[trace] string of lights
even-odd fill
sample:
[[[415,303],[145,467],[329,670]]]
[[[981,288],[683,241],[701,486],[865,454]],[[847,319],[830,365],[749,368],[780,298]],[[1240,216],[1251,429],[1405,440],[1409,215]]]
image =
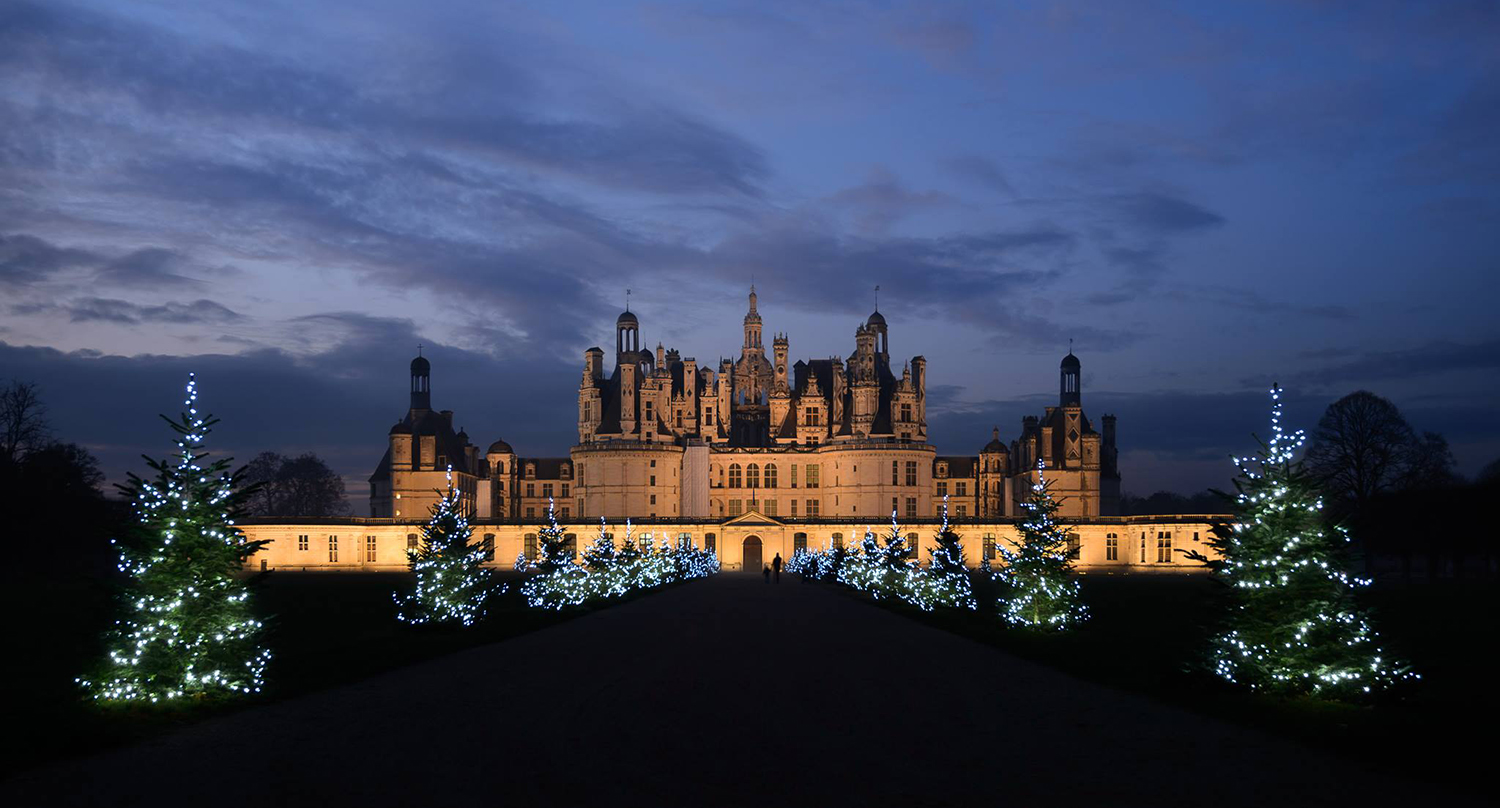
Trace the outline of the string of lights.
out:
[[[424,527],[418,548],[407,551],[410,567],[416,578],[414,591],[406,594],[394,593],[398,620],[412,625],[457,623],[467,627],[483,618],[488,600],[491,596],[506,591],[505,585],[495,585],[483,567],[486,549],[480,542],[471,542],[473,531],[469,524],[467,510],[454,486],[451,465],[446,474],[447,490],[432,509],[432,517]]]
[[[176,434],[176,460],[147,460],[156,475],[149,481],[131,473],[125,491],[131,495],[137,526],[135,540],[121,545],[119,569],[130,577],[124,616],[116,622],[108,642],[108,659],[96,676],[76,679],[98,701],[166,701],[205,695],[240,695],[260,693],[271,654],[260,642],[263,624],[254,618],[247,584],[237,576],[248,558],[267,543],[248,541],[233,520],[244,498],[226,458],[206,462],[205,441],[217,419],[199,413],[196,376],[190,373],[186,389],[185,411],[176,420],[162,416]]]

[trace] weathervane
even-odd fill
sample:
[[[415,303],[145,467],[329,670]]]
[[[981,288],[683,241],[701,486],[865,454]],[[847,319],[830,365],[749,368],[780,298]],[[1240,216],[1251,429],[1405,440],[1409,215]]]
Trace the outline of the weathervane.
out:
[[[626,303],[625,308],[626,312],[629,312],[629,300],[631,293],[631,289],[627,288],[626,291]]]
[[[878,295],[880,288],[879,284],[874,287],[875,303],[874,310],[878,312]]]

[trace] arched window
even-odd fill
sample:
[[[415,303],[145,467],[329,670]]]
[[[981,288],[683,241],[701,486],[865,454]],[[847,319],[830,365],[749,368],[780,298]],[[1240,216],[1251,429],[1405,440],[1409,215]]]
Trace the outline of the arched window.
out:
[[[728,488],[742,488],[742,467],[737,463],[733,463],[729,465],[728,476]]]
[[[576,558],[577,554],[577,534],[567,533],[564,539],[564,549],[569,559]]]
[[[716,534],[712,532],[704,534],[705,549],[710,552],[716,552]]]
[[[794,534],[794,552],[801,551],[805,551],[807,548],[807,534],[804,532],[798,532]]]
[[[505,473],[505,466],[503,462],[497,461],[495,465],[495,471],[496,475]]]
[[[769,489],[773,489],[778,487],[778,474],[776,465],[772,462],[765,465],[764,476],[765,487]]]
[[[831,547],[835,549],[843,547],[843,537],[842,533],[836,532],[831,535]]]
[[[760,480],[759,475],[759,465],[752,463],[747,465],[746,470],[746,487],[751,488],[758,488]]]
[[[537,535],[534,533],[527,533],[524,537],[523,551],[524,557],[528,560],[535,560],[537,557]]]

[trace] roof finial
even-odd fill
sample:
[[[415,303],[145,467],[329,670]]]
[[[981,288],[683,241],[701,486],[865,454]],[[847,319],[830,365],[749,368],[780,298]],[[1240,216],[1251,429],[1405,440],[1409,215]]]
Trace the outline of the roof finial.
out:
[[[626,291],[626,301],[625,308],[626,312],[629,312],[629,301],[632,290],[628,288],[624,291]]]
[[[423,356],[422,355],[422,346],[419,342],[418,349],[419,357]]]
[[[878,313],[878,294],[880,290],[880,286],[877,284],[874,288],[875,302],[874,310]]]
[[[1073,355],[1073,342],[1074,342],[1073,338],[1069,338],[1069,355]]]

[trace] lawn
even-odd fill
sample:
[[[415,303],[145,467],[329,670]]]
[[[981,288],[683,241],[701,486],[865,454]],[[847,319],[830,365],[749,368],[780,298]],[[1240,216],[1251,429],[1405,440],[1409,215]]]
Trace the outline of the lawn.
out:
[[[1223,588],[1204,576],[1082,576],[1082,591],[1092,613],[1090,621],[1071,635],[1039,636],[1005,628],[993,613],[925,613],[900,602],[882,601],[890,608],[916,619],[1085,678],[1141,693],[1203,713],[1252,726],[1342,754],[1374,768],[1467,789],[1488,788],[1493,746],[1473,739],[1488,736],[1500,717],[1500,692],[1495,688],[1487,660],[1495,629],[1490,619],[1500,605],[1500,589],[1493,580],[1452,580],[1416,585],[1376,586],[1362,594],[1372,609],[1388,650],[1411,661],[1423,680],[1395,696],[1364,707],[1309,699],[1287,699],[1246,694],[1195,668],[1222,602]],[[993,603],[993,583],[975,577],[980,603]],[[867,597],[848,589],[850,597]]]
[[[395,621],[391,591],[410,584],[408,574],[271,573],[259,586],[255,602],[268,624],[267,641],[273,653],[267,692],[257,699],[199,702],[172,708],[99,708],[83,700],[72,679],[103,656],[102,632],[112,618],[112,598],[108,578],[57,572],[50,575],[8,576],[0,600],[9,619],[7,648],[15,649],[5,667],[8,698],[1,711],[10,746],[0,767],[0,776],[54,760],[140,740],[217,714],[361,679],[376,673],[555,624],[589,610],[580,608],[561,612],[525,608],[514,586],[494,604],[489,619],[470,629],[412,629]]]

